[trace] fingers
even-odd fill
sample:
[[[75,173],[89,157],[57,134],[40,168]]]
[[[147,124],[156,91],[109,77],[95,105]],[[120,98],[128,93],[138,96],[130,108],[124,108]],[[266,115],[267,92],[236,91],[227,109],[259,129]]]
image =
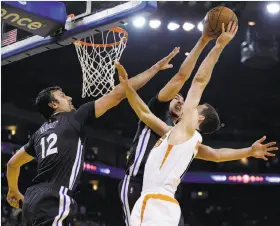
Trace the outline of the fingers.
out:
[[[276,155],[271,153],[267,152],[266,151],[265,156],[269,156],[274,157]]]
[[[232,21],[230,21],[227,27],[227,32],[230,32],[232,27]]]
[[[263,136],[262,138],[257,141],[260,143],[261,143],[265,141],[266,137],[267,136]]]
[[[232,22],[234,23],[232,24],[230,32],[231,32],[233,35],[236,28],[237,25],[236,22]]]
[[[267,151],[274,151],[278,150],[278,147],[270,147],[272,148],[268,148]]]
[[[180,47],[175,47],[171,53],[167,56],[167,60],[169,61],[173,58],[179,53],[180,49]]]
[[[226,32],[225,31],[225,27],[223,22],[222,24],[222,33]]]
[[[174,56],[179,53],[180,49],[180,47],[175,47],[173,51],[172,51],[174,55]]]
[[[264,159],[266,162],[268,160],[265,156],[261,158]]]
[[[235,36],[238,30],[238,26],[237,25],[234,31],[234,34]]]
[[[266,148],[270,147],[277,144],[275,143],[277,142],[272,142],[268,143],[264,145]]]
[[[15,208],[19,208],[19,200],[18,200],[14,197],[9,197],[8,196],[7,201],[11,206]]]
[[[120,76],[125,77],[123,78],[127,77],[127,73],[123,66],[117,61],[115,63],[115,67],[116,67],[118,71]]]

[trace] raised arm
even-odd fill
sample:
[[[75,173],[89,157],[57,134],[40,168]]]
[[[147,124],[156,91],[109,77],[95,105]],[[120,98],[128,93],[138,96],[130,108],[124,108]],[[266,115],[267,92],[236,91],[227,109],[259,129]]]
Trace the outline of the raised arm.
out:
[[[212,74],[213,69],[221,53],[226,45],[232,40],[236,33],[238,28],[235,23],[230,22],[226,32],[224,28],[224,23],[222,26],[222,33],[217,40],[215,45],[207,56],[202,63],[199,68],[194,78],[183,107],[183,114],[182,121],[181,125],[185,125],[190,133],[191,133],[196,129],[193,123],[192,124],[195,113],[195,111],[200,101],[203,92],[205,88],[209,82]]]
[[[125,70],[122,65],[121,66],[118,62],[115,64],[118,71],[120,83],[125,87],[126,91],[126,95],[129,103],[140,120],[143,122],[156,133],[160,136],[162,136],[167,133],[170,129],[172,127],[170,127],[164,122],[153,114],[148,107],[139,96],[129,83],[129,81],[127,78],[127,74]]]
[[[150,79],[154,77],[155,74],[161,70],[163,70],[168,69],[173,67],[171,63],[170,65],[169,63],[174,56],[178,53],[178,48],[175,48],[170,54],[159,61],[149,69],[141,73],[130,79],[129,78],[130,85],[131,85],[133,89],[137,90],[144,86]],[[124,86],[121,84],[117,85],[114,90],[95,101],[95,114],[96,118],[100,117],[102,115],[108,110],[116,106],[117,105],[126,97],[125,90]]]
[[[258,140],[250,146],[252,147],[250,147],[239,149],[224,148],[218,149],[214,149],[208,146],[204,145],[201,144],[199,147],[198,152],[195,158],[204,160],[208,161],[219,162],[231,161],[249,157],[261,158],[265,160],[269,160],[266,158],[269,156],[274,156],[276,155],[269,152],[271,151],[275,151],[279,149],[276,146],[275,148],[276,142],[270,142],[265,144],[261,144],[265,141],[266,137],[265,136]]]
[[[203,34],[187,57],[182,64],[179,70],[175,76],[163,87],[159,93],[158,97],[158,101],[165,102],[169,101],[175,97],[175,96],[181,89],[185,83],[189,78],[192,72],[201,53],[205,47],[211,39],[212,38],[210,38]]]

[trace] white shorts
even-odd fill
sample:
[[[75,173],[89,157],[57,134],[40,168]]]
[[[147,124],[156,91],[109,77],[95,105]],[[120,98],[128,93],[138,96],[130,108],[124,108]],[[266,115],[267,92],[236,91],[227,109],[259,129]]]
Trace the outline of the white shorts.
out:
[[[155,193],[145,193],[147,194],[142,194],[135,204],[131,214],[130,221],[130,225],[133,226],[178,226],[180,220],[181,210],[178,201],[172,197],[163,194]]]

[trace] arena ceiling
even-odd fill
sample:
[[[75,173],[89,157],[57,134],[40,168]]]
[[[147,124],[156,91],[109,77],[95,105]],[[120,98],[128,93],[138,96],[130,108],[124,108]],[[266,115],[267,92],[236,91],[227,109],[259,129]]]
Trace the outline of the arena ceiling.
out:
[[[248,137],[255,137],[265,134],[279,140],[280,117],[280,63],[269,69],[254,69],[242,64],[240,54],[241,44],[244,40],[247,23],[249,19],[261,20],[255,16],[262,10],[261,3],[232,2],[225,5],[235,9],[239,18],[240,28],[236,37],[223,53],[214,70],[212,79],[203,97],[203,101],[210,103],[218,109],[225,126],[215,137],[225,136],[224,139],[242,139]],[[19,108],[34,111],[33,105],[34,99],[40,90],[51,85],[60,85],[67,94],[73,97],[73,103],[78,106],[91,99],[81,99],[82,76],[74,45],[63,48],[46,52],[2,67],[2,104],[12,103]],[[184,59],[184,53],[191,50],[200,36],[200,32],[196,31],[188,33],[182,29],[172,32],[163,26],[157,30],[153,30],[148,27],[137,29],[130,24],[126,28],[129,34],[129,39],[127,47],[120,62],[125,66],[130,77],[147,69],[167,54],[176,46],[181,46],[181,53],[173,60],[174,68],[167,71],[161,72],[139,91],[140,95],[146,102],[157,93],[160,89],[177,71]],[[216,5],[224,4],[224,2],[194,2],[190,3],[186,2],[175,3],[171,2],[160,2],[158,11],[153,17],[159,17],[165,25],[173,19],[180,23],[186,20],[200,21],[209,9]],[[100,119],[99,126],[104,129],[115,130],[127,137],[133,137],[137,126],[137,119],[127,102],[127,100]],[[266,35],[268,31],[273,30],[277,21],[274,20],[262,28],[262,33]],[[198,66],[214,44],[212,42],[202,54],[198,63]],[[190,82],[188,82],[183,89],[183,93],[187,92]],[[68,7],[76,7],[75,3],[69,3]],[[278,46],[280,37],[277,33]],[[278,15],[278,27],[280,19]]]

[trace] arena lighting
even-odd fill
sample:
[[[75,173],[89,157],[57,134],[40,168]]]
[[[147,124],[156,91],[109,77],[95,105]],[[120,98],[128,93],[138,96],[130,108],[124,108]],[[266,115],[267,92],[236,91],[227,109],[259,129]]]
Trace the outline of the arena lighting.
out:
[[[197,26],[198,30],[202,32],[203,30],[203,23],[201,22],[199,22]]]
[[[279,13],[280,9],[280,4],[276,3],[270,3],[268,4],[267,5],[267,11],[272,14],[276,14]]]
[[[161,21],[159,20],[150,20],[149,24],[151,28],[155,29],[159,27],[161,25]]]
[[[170,22],[167,27],[169,30],[173,31],[179,28],[181,26],[179,24],[172,22]]]
[[[144,17],[138,17],[134,19],[133,24],[135,27],[139,28],[143,27],[146,21]]]
[[[194,24],[187,22],[186,21],[183,25],[183,29],[186,31],[190,31],[196,26]]]
[[[98,189],[99,181],[97,180],[92,180],[91,179],[90,184],[92,184],[92,187],[94,191],[97,191]]]
[[[250,26],[255,26],[256,24],[257,23],[253,21],[249,21],[248,24]]]
[[[12,135],[15,135],[16,133],[17,127],[14,125],[10,125],[12,126],[7,126],[7,129],[10,130]]]

